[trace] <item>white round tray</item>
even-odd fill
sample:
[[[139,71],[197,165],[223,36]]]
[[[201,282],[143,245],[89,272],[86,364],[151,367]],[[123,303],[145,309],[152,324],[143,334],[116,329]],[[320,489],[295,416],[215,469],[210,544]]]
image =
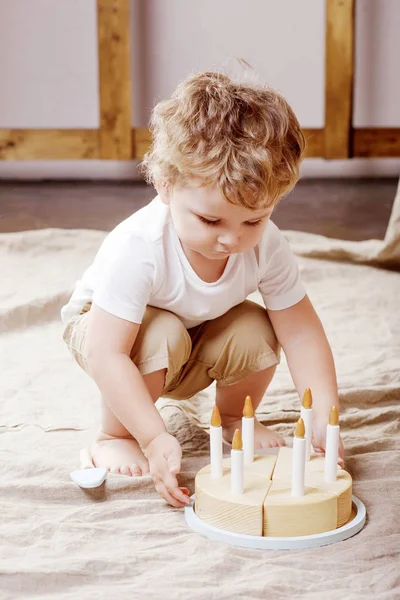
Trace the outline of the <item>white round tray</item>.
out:
[[[353,513],[356,512],[355,516],[347,523],[341,527],[332,531],[307,536],[285,537],[267,537],[257,536],[235,533],[220,529],[208,524],[200,519],[196,514],[194,510],[194,502],[184,510],[186,523],[195,531],[213,540],[227,543],[236,546],[261,549],[278,550],[288,550],[309,548],[327,545],[347,539],[358,533],[364,526],[366,519],[366,510],[364,505],[358,498],[352,495],[353,507]],[[194,495],[191,499],[195,500]]]

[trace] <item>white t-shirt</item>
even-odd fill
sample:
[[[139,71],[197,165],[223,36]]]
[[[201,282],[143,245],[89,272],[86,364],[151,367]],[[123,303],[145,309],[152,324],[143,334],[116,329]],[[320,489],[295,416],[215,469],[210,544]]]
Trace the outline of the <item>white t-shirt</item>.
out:
[[[79,314],[86,303],[93,300],[99,307],[116,316],[135,323],[141,323],[147,305],[167,310],[177,315],[187,329],[218,317],[245,300],[249,294],[259,289],[267,309],[275,310],[285,309],[299,302],[305,295],[305,290],[300,280],[298,266],[287,241],[274,223],[268,221],[258,246],[247,252],[230,255],[223,274],[216,282],[208,283],[200,279],[191,266],[183,250],[172,223],[169,209],[157,196],[152,202],[118,225],[104,240],[92,264],[77,283],[69,303],[62,308],[62,319],[65,324],[73,317]]]

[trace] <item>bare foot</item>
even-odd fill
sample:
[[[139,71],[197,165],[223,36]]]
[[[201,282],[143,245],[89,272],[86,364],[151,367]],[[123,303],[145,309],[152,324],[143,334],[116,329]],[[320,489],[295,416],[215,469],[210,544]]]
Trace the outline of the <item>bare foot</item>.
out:
[[[104,433],[100,431],[93,444],[91,450],[91,454],[93,462],[96,467],[103,467],[112,473],[130,476],[141,476],[149,473],[149,469],[148,462],[136,440],[132,438],[119,438]]]
[[[278,434],[264,426],[255,419],[254,425],[255,425],[254,437],[255,445],[255,449],[264,449],[284,446],[286,445],[284,439]],[[235,429],[241,429],[242,423],[240,418],[239,420],[229,422],[229,425],[223,427],[223,436],[226,441],[231,442],[232,440]],[[223,422],[223,417],[221,415],[222,420]]]

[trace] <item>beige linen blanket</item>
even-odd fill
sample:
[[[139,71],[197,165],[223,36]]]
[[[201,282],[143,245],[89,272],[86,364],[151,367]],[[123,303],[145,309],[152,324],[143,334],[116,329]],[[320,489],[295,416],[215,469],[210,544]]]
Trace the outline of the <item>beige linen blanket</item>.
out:
[[[368,516],[366,527],[350,540],[318,549],[298,551],[266,551],[243,549],[208,540],[186,527],[182,511],[169,507],[157,496],[149,477],[131,478],[111,475],[101,490],[83,491],[70,481],[69,472],[78,466],[79,449],[88,444],[98,418],[98,396],[95,386],[73,362],[63,344],[59,310],[70,294],[75,280],[93,257],[105,233],[81,230],[44,230],[0,235],[1,284],[0,293],[0,453],[0,600],[45,599],[228,599],[303,598],[307,600],[362,599],[394,600],[400,598],[399,532],[400,486],[399,434],[400,366],[400,275],[396,271],[400,266],[400,197],[399,193],[385,240],[351,243],[300,233],[286,232],[298,256],[303,279],[325,326],[335,356],[340,390],[342,432],[346,449],[346,465],[354,479],[354,492],[366,505]],[[159,408],[171,431],[179,440],[185,453],[180,481],[193,491],[195,472],[208,461],[208,437],[206,430],[213,393],[212,387],[189,402],[159,401]],[[258,412],[259,418],[289,438],[299,413],[299,402],[284,360]]]

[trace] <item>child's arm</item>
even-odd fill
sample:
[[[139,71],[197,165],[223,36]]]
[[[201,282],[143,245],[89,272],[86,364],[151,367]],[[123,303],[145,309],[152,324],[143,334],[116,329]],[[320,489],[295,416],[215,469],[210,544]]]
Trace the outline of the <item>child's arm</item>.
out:
[[[85,346],[89,371],[99,388],[106,402],[114,414],[138,442],[149,460],[150,472],[153,477],[157,490],[169,504],[180,507],[187,503],[188,498],[179,488],[176,476],[180,469],[181,449],[177,440],[167,433],[165,425],[151,398],[141,374],[130,358],[130,353],[137,336],[140,325],[116,317],[93,304],[90,311]]]
[[[313,444],[316,451],[321,453],[325,452],[326,427],[331,407],[335,405],[339,408],[338,390],[334,362],[330,346],[321,323],[307,295],[294,306],[283,310],[273,311],[268,311],[274,330],[286,356],[290,372],[299,396],[302,397],[306,388],[311,388],[313,397]],[[340,464],[343,465],[344,450],[341,442],[340,447]]]

